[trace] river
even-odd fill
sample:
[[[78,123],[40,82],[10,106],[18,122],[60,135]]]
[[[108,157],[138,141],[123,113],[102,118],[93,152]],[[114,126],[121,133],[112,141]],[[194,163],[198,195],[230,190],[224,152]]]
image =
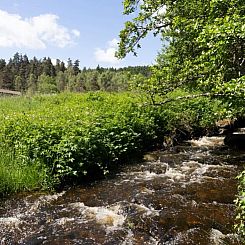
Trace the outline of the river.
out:
[[[144,244],[151,245],[163,244],[168,245],[184,245],[191,244],[195,245],[242,244],[233,232],[235,209],[233,201],[237,193],[237,182],[235,178],[242,169],[245,156],[245,152],[232,151],[223,146],[223,138],[215,137],[205,137],[199,140],[189,142],[166,151],[158,151],[146,154],[142,162],[135,164],[123,166],[120,171],[109,178],[66,190],[56,194],[35,193],[19,194],[2,201],[0,207],[0,245],[25,244],[48,244],[52,245],[77,244],[97,245],[101,244],[140,245]]]

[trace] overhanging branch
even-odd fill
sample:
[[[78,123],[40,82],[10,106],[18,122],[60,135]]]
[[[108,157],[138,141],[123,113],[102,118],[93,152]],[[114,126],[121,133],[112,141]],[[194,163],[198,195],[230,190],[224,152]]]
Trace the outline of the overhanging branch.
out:
[[[202,97],[223,97],[227,96],[238,97],[231,94],[223,93],[213,93],[207,92],[209,93],[204,93],[191,95],[181,96],[174,98],[170,98],[158,103],[153,103],[153,105],[158,106],[159,106],[172,102],[182,100],[192,99]]]

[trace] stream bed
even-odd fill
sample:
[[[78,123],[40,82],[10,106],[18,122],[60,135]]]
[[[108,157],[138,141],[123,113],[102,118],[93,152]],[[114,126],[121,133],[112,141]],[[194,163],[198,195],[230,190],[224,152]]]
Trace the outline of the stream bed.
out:
[[[231,245],[242,244],[233,230],[235,211],[234,201],[237,193],[237,182],[235,178],[242,169],[245,159],[245,152],[232,151],[223,146],[223,137],[205,137],[201,139],[177,146],[167,151],[159,151],[146,154],[143,162],[135,164],[123,166],[121,170],[113,177],[70,189],[54,194],[44,194],[40,193],[16,195],[1,202],[0,207],[0,245],[27,244],[46,244],[59,245],[70,244],[97,245],[101,244],[124,245],[155,245],[159,244],[174,245],[200,244],[205,245],[227,244]]]

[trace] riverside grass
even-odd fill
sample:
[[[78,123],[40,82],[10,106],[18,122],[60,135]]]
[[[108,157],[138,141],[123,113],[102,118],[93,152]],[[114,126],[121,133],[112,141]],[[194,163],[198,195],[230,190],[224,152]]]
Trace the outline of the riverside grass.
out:
[[[120,163],[129,161],[133,157],[157,146],[161,147],[165,136],[173,138],[180,133],[191,134],[210,126],[224,113],[220,101],[210,101],[206,98],[195,99],[189,102],[184,101],[159,107],[146,106],[146,99],[135,93],[117,93],[93,92],[85,94],[65,93],[57,95],[42,95],[31,97],[0,98],[0,127],[1,149],[0,192],[4,194],[24,190],[32,190],[52,187],[57,184],[71,180],[81,181],[85,176],[94,176],[98,174],[104,174],[113,169],[117,169]]]
[[[0,152],[0,196],[4,195],[4,194],[17,192],[24,191],[28,191],[38,189],[48,189],[47,182],[47,177],[46,170],[41,166],[37,164],[32,164],[27,161],[23,162],[23,161],[17,159],[11,150],[1,149]]]

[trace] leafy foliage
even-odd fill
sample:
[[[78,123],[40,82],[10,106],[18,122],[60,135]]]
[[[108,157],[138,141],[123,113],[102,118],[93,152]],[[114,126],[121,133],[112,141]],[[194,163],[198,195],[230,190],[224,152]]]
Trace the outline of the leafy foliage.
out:
[[[156,92],[165,95],[169,92],[179,87],[187,87],[209,92],[215,95],[224,95],[226,100],[244,97],[244,89],[245,61],[244,57],[245,43],[245,5],[244,1],[238,0],[199,0],[195,1],[179,0],[146,0],[142,1],[132,0],[125,0],[124,3],[125,14],[138,14],[130,21],[125,23],[125,27],[120,34],[120,47],[117,53],[118,57],[123,57],[129,52],[135,52],[135,48],[140,46],[139,41],[151,32],[162,35],[165,47],[158,57],[158,63],[154,69],[153,75],[146,83],[149,89],[148,83],[153,94]]]
[[[162,146],[165,136],[178,139],[180,135],[187,137],[198,132],[206,127],[211,127],[216,118],[223,116],[219,100],[210,102],[207,98],[197,99],[190,102],[183,101],[177,105],[173,104],[157,108],[145,104],[146,100],[136,94],[119,93],[115,94],[109,93],[96,92],[84,94],[74,94],[66,93],[57,95],[7,99],[0,100],[1,116],[0,134],[2,147],[8,147],[14,150],[15,156],[20,162],[34,162],[42,166],[56,181],[61,182],[68,178],[83,179],[84,175],[94,176],[98,173],[106,174],[111,169],[116,169],[121,162],[126,162],[144,151],[148,150],[157,145]],[[180,90],[178,94],[184,94]]]
[[[245,241],[245,171],[243,171],[238,177],[239,183],[240,181],[239,190],[239,195],[237,199],[235,201],[236,207],[237,205],[237,210],[238,212],[236,217],[237,223],[235,226],[236,230],[237,230],[238,234],[240,234]]]
[[[2,141],[15,148],[15,153],[25,159],[39,159],[40,163],[44,163],[54,175],[60,176],[73,175],[82,175],[95,169],[100,169],[104,171],[107,167],[120,159],[124,159],[134,151],[141,151],[144,146],[143,142],[147,142],[152,141],[155,137],[155,126],[146,109],[138,110],[127,95],[123,99],[116,95],[90,94],[83,96],[66,94],[58,97],[46,98],[48,97],[38,97],[34,100],[40,100],[42,106],[34,111],[30,110],[29,112],[8,114],[4,117],[1,133],[3,138]]]

